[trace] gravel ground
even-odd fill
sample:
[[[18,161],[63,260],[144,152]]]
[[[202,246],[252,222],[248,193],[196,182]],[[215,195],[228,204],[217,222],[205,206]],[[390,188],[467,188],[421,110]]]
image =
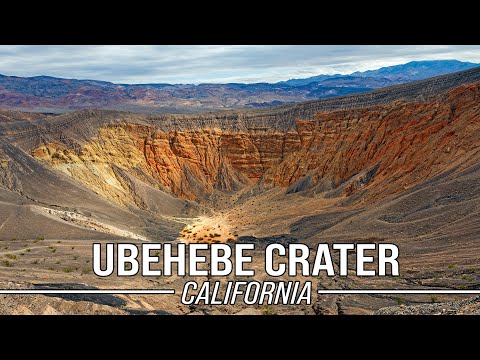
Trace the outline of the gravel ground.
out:
[[[448,302],[443,303],[425,304],[410,306],[401,305],[399,306],[382,308],[375,312],[375,315],[463,315],[461,314],[470,315],[480,315],[480,296],[476,296],[465,300]]]

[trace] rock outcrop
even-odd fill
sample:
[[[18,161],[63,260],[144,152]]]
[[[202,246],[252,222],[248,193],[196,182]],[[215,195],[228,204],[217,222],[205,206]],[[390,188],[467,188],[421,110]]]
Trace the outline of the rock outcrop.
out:
[[[426,179],[453,168],[463,168],[480,160],[478,152],[480,145],[475,139],[480,127],[480,83],[458,87],[451,91],[443,98],[424,103],[411,103],[397,102],[386,105],[353,110],[316,114],[314,121],[297,121],[297,130],[302,144],[300,149],[286,155],[282,162],[266,171],[264,180],[275,185],[288,186],[308,176],[315,192],[333,190],[326,195],[337,196],[344,195],[349,196],[367,187],[373,190],[361,201],[365,201],[375,195],[400,192]]]
[[[465,166],[479,160],[478,143],[475,139],[479,129],[480,107],[480,83],[460,86],[428,102],[407,103],[402,101],[359,109],[317,113],[312,119],[297,119],[293,127],[249,125],[247,121],[229,124],[219,121],[211,127],[208,121],[181,125],[180,121],[155,121],[151,119],[124,119],[115,123],[106,123],[99,128],[96,135],[82,143],[69,147],[69,141],[49,142],[34,149],[31,154],[81,182],[110,199],[126,205],[132,201],[131,192],[118,176],[117,167],[129,172],[142,180],[178,197],[191,200],[205,200],[215,189],[230,192],[258,183],[263,187],[280,186],[330,197],[349,197],[355,195],[356,201],[362,202],[402,191],[444,171]]]
[[[124,188],[114,169],[118,167],[132,173],[150,183],[157,183],[161,189],[166,190],[180,197],[192,200],[202,198],[212,193],[214,189],[229,191],[237,190],[258,181],[269,168],[278,164],[289,154],[300,148],[299,134],[294,131],[280,132],[267,129],[233,132],[220,129],[201,129],[162,131],[151,125],[130,124],[109,126],[100,129],[97,137],[86,144],[78,152],[59,142],[46,143],[31,152],[34,157],[46,161],[55,168],[73,177],[98,192],[115,201],[126,204],[131,202],[128,190]]]

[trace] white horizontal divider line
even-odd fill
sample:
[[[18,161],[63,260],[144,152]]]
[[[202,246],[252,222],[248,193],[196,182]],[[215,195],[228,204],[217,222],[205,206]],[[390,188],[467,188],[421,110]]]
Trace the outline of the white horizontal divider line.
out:
[[[74,289],[70,290],[60,289],[59,290],[51,289],[0,289],[0,294],[96,294],[100,295],[117,294],[175,294],[175,290],[171,289],[150,290],[144,289],[121,290],[119,289],[106,290],[96,289]],[[317,293],[325,295],[330,294],[480,294],[480,290],[461,290],[421,289],[389,290],[391,289],[368,290],[362,289],[354,290],[356,289],[337,290],[318,290]]]
[[[61,289],[57,290],[53,289],[0,289],[0,294],[97,294],[101,295],[116,294],[175,294],[175,290],[171,289],[152,290],[140,289],[132,289],[128,290],[114,289],[110,290],[106,289],[105,290],[99,289],[70,289],[72,290]]]
[[[361,289],[357,290],[353,289],[347,289],[345,290],[318,290],[317,293],[320,294],[480,294],[480,290],[456,290],[444,289],[446,290],[438,289],[417,289],[391,290],[387,289],[369,290]]]

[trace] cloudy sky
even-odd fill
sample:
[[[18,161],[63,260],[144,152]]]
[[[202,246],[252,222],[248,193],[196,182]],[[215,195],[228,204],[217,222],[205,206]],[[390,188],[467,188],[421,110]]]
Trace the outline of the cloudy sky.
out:
[[[413,60],[457,59],[463,61],[480,62],[480,46],[358,46],[307,46],[301,45],[243,46],[189,46],[185,45],[179,46],[68,46],[26,45],[18,46],[0,45],[0,74],[22,76],[46,75],[65,78],[104,80],[119,83],[180,83],[273,82],[295,78],[302,78],[322,74],[348,73],[373,69],[407,62]]]

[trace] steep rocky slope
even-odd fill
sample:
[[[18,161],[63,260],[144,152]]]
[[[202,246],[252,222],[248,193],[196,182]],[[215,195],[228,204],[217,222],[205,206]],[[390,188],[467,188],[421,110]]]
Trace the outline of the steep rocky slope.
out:
[[[134,202],[128,173],[149,184],[181,198],[202,201],[216,190],[232,192],[257,183],[260,188],[276,186],[289,187],[288,192],[308,191],[327,197],[339,197],[346,196],[361,202],[403,191],[414,185],[449,169],[466,167],[479,160],[479,145],[475,138],[478,130],[480,87],[477,83],[458,87],[439,98],[419,103],[406,103],[402,101],[360,109],[318,113],[310,120],[297,119],[292,127],[274,127],[244,124],[237,126],[219,122],[213,125],[182,126],[178,123],[168,126],[151,121],[147,124],[125,121],[100,127],[96,135],[80,145],[69,146],[68,142],[49,142],[34,149],[31,153],[35,158],[48,162],[52,167],[65,173],[110,199],[124,205]]]
[[[352,195],[368,186],[370,194],[361,201],[369,201],[374,194],[401,192],[420,182],[452,168],[463,168],[479,161],[479,144],[475,137],[480,125],[478,121],[480,117],[480,87],[478,83],[470,85],[462,85],[447,93],[445,97],[422,103],[411,103],[397,102],[387,105],[354,110],[325,113],[318,113],[313,120],[297,122],[297,132],[301,140],[301,148],[285,156],[281,163],[267,170],[264,178],[265,182],[283,186],[288,186],[299,180],[298,189],[312,188],[316,192],[323,192],[331,190],[326,196]]]

